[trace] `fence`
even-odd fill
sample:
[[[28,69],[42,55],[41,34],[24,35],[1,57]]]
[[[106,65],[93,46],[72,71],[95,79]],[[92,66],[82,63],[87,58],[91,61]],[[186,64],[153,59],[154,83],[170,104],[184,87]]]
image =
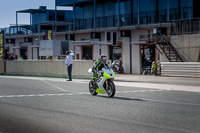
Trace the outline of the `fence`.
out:
[[[167,62],[162,62],[161,65],[161,75],[164,76],[173,76],[188,77],[196,77],[200,78],[200,63],[196,62],[173,62],[175,63]]]

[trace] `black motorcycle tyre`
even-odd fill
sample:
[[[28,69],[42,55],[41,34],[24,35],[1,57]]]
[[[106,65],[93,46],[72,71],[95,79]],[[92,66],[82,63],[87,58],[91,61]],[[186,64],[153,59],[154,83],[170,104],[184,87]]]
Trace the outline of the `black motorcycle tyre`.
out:
[[[107,91],[108,98],[109,97],[114,97],[116,91],[115,86],[116,85],[112,82],[110,82],[109,85],[111,88],[111,93],[110,93]],[[107,88],[105,89],[107,90]]]

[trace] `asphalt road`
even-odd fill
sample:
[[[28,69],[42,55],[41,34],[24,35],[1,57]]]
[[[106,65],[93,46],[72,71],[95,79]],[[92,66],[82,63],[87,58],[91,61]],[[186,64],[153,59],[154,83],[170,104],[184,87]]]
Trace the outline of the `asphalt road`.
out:
[[[72,82],[67,82],[63,79],[41,78],[32,78],[4,77],[0,77],[0,133],[200,133],[200,93],[193,91],[177,90],[157,88],[132,87],[126,83],[116,86],[117,91],[114,98],[109,98],[105,95],[91,96],[88,91],[88,81],[75,80]],[[116,84],[120,84],[117,81]]]

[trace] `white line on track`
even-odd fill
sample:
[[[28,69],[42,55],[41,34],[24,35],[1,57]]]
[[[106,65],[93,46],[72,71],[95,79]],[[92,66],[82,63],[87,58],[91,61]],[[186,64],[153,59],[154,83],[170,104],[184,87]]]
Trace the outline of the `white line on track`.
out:
[[[6,95],[0,96],[0,98],[16,98],[29,97],[39,97],[52,96],[62,96],[67,95],[65,96],[70,95],[74,95],[77,93],[64,93],[60,94],[41,94],[27,95]]]
[[[200,106],[200,104],[192,103],[176,102],[172,101],[159,100],[147,99],[142,99],[144,100],[154,102],[166,103],[175,104],[189,105],[192,106]]]
[[[39,80],[47,84],[56,88],[61,91],[66,92],[67,92],[67,91],[61,88],[50,83],[46,81],[42,80]]]
[[[170,90],[138,90],[136,91],[117,91],[117,93],[133,93],[144,92],[142,93],[147,92],[157,92],[168,91],[172,91]]]
[[[161,90],[159,89],[166,90],[174,90],[178,91],[195,92],[200,93],[200,87],[198,86],[179,85],[165,84],[149,83],[129,82],[131,83],[123,82],[115,82],[115,84],[116,86],[129,87],[143,88],[146,89],[146,88],[151,89],[156,89]],[[20,79],[35,80],[39,80],[45,82],[50,85],[55,87],[63,92],[65,92],[67,91],[63,89],[54,85],[53,85],[46,81],[50,81],[65,82],[67,81],[64,79],[51,78],[37,77],[30,77],[14,76],[0,76],[0,78],[5,78]],[[89,80],[75,80],[71,83],[84,83],[88,84]]]
[[[78,92],[80,93],[76,92],[71,92],[69,93],[65,93],[51,94],[38,94],[24,95],[4,95],[0,96],[0,98],[15,98],[30,97],[38,97],[53,96],[65,96],[80,95],[87,95],[91,93],[83,92]],[[133,93],[144,92],[142,93],[146,92],[159,91],[161,91],[159,90],[140,90],[136,91],[119,91],[115,92],[119,94],[120,93]],[[160,90],[162,91],[166,91],[167,90]]]

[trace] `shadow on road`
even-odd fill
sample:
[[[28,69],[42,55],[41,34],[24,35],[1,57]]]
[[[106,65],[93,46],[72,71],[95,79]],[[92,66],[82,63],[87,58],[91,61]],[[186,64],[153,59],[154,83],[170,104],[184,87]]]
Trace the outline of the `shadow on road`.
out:
[[[121,97],[115,97],[111,98],[106,96],[96,96],[99,97],[111,99],[121,100],[134,101],[142,101],[140,102],[144,101],[142,102],[146,101],[148,100],[146,100],[135,98]]]

